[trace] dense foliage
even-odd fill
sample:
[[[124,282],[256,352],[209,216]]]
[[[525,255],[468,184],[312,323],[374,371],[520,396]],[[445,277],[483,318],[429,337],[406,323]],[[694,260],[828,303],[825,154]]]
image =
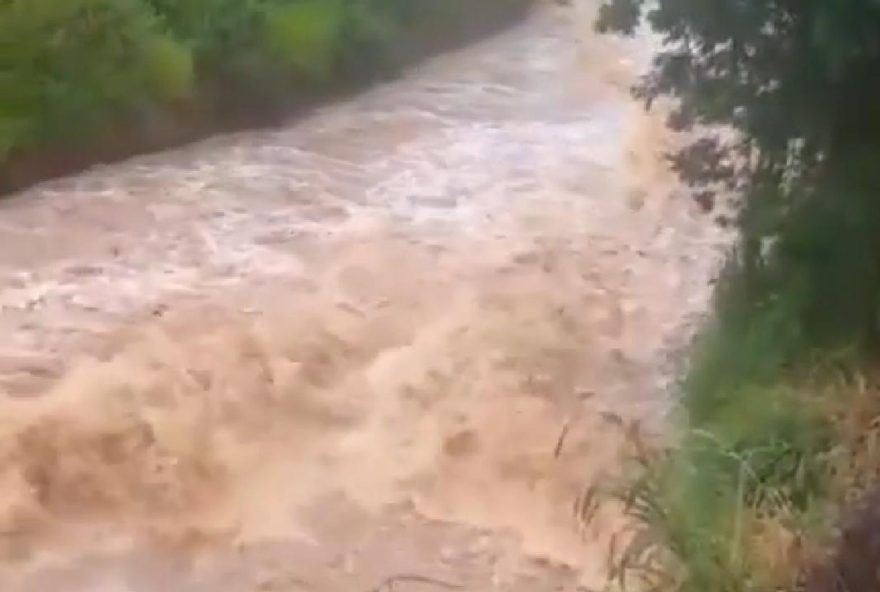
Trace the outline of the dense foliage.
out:
[[[220,118],[231,109],[282,112],[295,98],[320,94],[335,85],[352,85],[391,72],[414,51],[412,47],[403,47],[404,39],[417,39],[422,30],[447,14],[446,5],[455,6],[462,17],[439,35],[455,37],[457,28],[468,25],[466,5],[459,0],[441,3],[430,0],[0,0],[0,162],[15,154],[45,146],[57,148],[100,142],[103,134],[130,129],[170,114],[195,113],[204,118]],[[482,3],[512,12],[527,4],[527,0],[487,0]]]
[[[880,299],[880,117],[880,1],[864,0],[612,0],[602,8],[598,28],[631,34],[646,22],[663,43],[652,68],[634,91],[649,104],[660,96],[675,99],[670,125],[691,134],[692,143],[670,159],[706,209],[717,207],[719,197],[734,198],[740,239],[717,288],[715,316],[696,343],[688,374],[682,384],[682,437],[667,450],[637,453],[638,469],[618,492],[637,524],[637,537],[620,558],[618,575],[640,576],[653,589],[685,591],[726,590],[733,592],[790,589],[824,562],[822,544],[833,538],[838,511],[875,484],[880,468],[877,450],[880,403],[873,367],[878,347]],[[862,557],[836,563],[875,570],[880,555],[866,547]],[[844,570],[830,575],[843,588],[855,590]]]
[[[665,47],[656,58],[654,68],[638,91],[648,99],[669,93],[682,101],[674,119],[679,125],[710,124],[732,125],[742,133],[747,148],[760,151],[749,170],[777,176],[787,171],[796,156],[808,167],[819,157],[837,155],[880,138],[880,115],[874,102],[880,92],[880,4],[871,0],[803,0],[797,1],[669,0],[647,3],[642,0],[615,0],[603,8],[599,27],[632,33],[644,13],[654,31],[660,34]]]
[[[63,2],[48,0],[15,1],[0,4],[0,153],[49,139],[59,134],[76,134],[95,127],[113,111],[134,107],[143,97],[171,95],[184,91],[190,76],[185,50],[163,35],[157,26],[155,15],[137,0],[71,0]],[[169,72],[161,72],[166,65]]]
[[[871,164],[880,139],[880,3],[873,0],[799,0],[795,1],[719,0],[615,0],[603,8],[599,27],[632,33],[644,16],[663,41],[663,48],[636,93],[649,101],[661,95],[677,98],[678,106],[670,121],[675,127],[697,132],[698,139],[674,159],[680,173],[699,190],[703,203],[710,203],[715,192],[729,190],[745,198],[739,221],[743,234],[739,264],[745,269],[750,305],[766,307],[769,299],[796,299],[798,331],[811,341],[873,337],[877,307],[880,234],[872,231],[880,217],[880,181]],[[769,239],[776,241],[777,248],[768,250]]]

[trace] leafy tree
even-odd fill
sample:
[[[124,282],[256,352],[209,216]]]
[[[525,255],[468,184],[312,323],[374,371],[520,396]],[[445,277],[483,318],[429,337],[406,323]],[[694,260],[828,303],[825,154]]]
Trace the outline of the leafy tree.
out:
[[[643,15],[661,37],[664,47],[654,60],[654,68],[639,87],[638,94],[649,101],[661,95],[672,95],[681,101],[672,123],[681,129],[703,124],[733,125],[750,147],[760,151],[758,168],[766,168],[777,174],[790,169],[794,156],[804,160],[804,165],[812,165],[820,157],[833,157],[866,143],[873,144],[880,138],[880,111],[875,104],[880,92],[880,2],[870,0],[661,0],[649,4],[641,0],[615,0],[601,9],[599,29],[632,33]]]
[[[870,0],[612,0],[602,7],[597,28],[632,35],[645,21],[663,43],[651,69],[634,91],[649,104],[658,97],[674,97],[677,106],[669,121],[674,128],[694,132],[696,141],[671,158],[675,167],[708,208],[720,189],[743,197],[739,218],[742,239],[730,276],[747,287],[737,291],[737,305],[755,318],[758,311],[783,306],[793,308],[794,331],[814,345],[826,340],[870,337],[876,333],[880,244],[880,182],[873,163],[880,144],[880,1]]]

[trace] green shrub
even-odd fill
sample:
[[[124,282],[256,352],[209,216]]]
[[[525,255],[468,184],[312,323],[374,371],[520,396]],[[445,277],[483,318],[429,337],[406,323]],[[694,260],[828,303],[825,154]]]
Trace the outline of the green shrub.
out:
[[[299,73],[315,79],[325,80],[331,78],[338,63],[341,44],[348,42],[343,38],[344,5],[341,0],[302,0],[298,2],[278,3],[268,9],[267,19],[266,44],[275,56]]]
[[[186,99],[191,97],[195,84],[195,74],[192,54],[184,49],[180,44],[167,37],[157,37],[149,48],[149,59],[146,65],[146,77],[150,94],[158,99],[170,101]]]
[[[402,21],[406,16],[406,11],[401,9],[403,3],[398,0],[375,0],[371,2],[349,2],[350,8],[344,14],[342,33],[345,43],[341,57],[342,68],[346,75],[364,78],[371,77],[374,73],[395,68],[399,58],[392,55],[397,48],[395,41],[401,37],[399,30],[402,26]],[[427,13],[423,17],[430,18]]]
[[[806,544],[803,537],[808,533],[817,539],[828,532],[827,511],[832,494],[829,478],[836,427],[833,415],[825,415],[821,389],[806,384],[800,389],[785,386],[740,388],[710,420],[698,426],[687,425],[675,445],[662,451],[645,451],[644,445],[632,456],[633,470],[613,485],[610,493],[624,505],[625,513],[633,522],[628,545],[614,558],[612,575],[623,588],[656,590],[666,592],[764,592],[775,589],[787,589],[795,583]]]
[[[274,55],[298,74],[314,80],[323,81],[336,77],[360,79],[369,78],[373,73],[393,67],[389,52],[399,34],[396,22],[402,16],[394,3],[386,1],[378,2],[360,2],[348,0],[301,0],[292,2],[276,2],[268,8],[268,44]]]
[[[152,12],[138,0],[11,0],[0,5],[0,132],[0,150],[26,147],[56,139],[67,139],[95,131],[120,113],[155,98],[185,95],[191,82],[186,51],[158,30]]]
[[[152,7],[166,30],[182,43],[190,47],[193,53],[199,79],[203,81],[216,81],[241,80],[249,82],[260,76],[267,55],[262,50],[264,37],[266,0],[144,0]]]
[[[336,79],[358,77],[365,72],[387,68],[389,64],[385,50],[397,33],[393,22],[403,17],[397,4],[407,4],[410,0],[374,0],[369,2],[346,0],[146,0],[157,13],[165,29],[191,48],[195,57],[195,66],[206,96],[215,95],[222,88],[223,92],[248,96],[260,102],[282,102],[295,85],[323,86]]]

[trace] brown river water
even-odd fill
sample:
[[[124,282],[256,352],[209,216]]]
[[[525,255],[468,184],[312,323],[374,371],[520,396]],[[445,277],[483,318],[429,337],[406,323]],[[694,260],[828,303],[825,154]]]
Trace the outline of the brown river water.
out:
[[[647,59],[646,43],[596,38],[589,30],[589,5],[541,9],[525,23],[480,44],[427,62],[401,79],[272,131],[239,133],[47,183],[0,203],[0,462],[0,589],[42,592],[204,592],[380,590],[573,590],[600,582],[616,517],[607,511],[588,529],[574,519],[573,505],[586,486],[619,462],[617,418],[659,426],[669,406],[675,359],[705,312],[724,238],[676,184],[661,155],[674,144],[658,115],[645,113],[626,90]]]

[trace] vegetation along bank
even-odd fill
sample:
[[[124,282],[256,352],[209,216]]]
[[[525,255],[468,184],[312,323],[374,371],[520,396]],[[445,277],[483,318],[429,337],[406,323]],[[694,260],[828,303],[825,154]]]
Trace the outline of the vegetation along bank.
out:
[[[613,0],[603,9],[598,28],[630,35],[645,23],[663,38],[663,48],[635,94],[649,103],[657,97],[673,98],[677,106],[668,123],[695,138],[672,162],[707,211],[707,223],[737,224],[739,239],[717,288],[714,315],[693,347],[689,369],[681,384],[674,444],[664,447],[634,440],[631,474],[610,489],[631,516],[633,529],[628,547],[616,556],[615,583],[628,588],[689,592],[795,590],[877,590],[880,559],[880,383],[878,377],[880,278],[880,5],[870,0],[776,2],[712,0]],[[736,203],[734,218],[721,214],[718,205],[732,198]]]
[[[428,55],[484,36],[523,17],[532,0],[196,0],[9,0],[0,4],[0,193],[18,189],[45,178],[72,172],[92,164],[186,142],[216,132],[271,124],[308,107],[391,76]]]

